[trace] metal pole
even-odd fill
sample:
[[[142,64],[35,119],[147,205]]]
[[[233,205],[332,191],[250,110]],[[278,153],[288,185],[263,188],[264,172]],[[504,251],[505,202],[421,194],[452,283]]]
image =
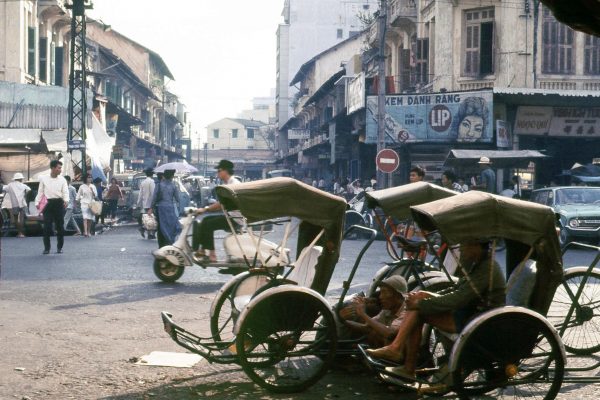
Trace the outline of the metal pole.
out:
[[[539,12],[539,0],[533,0],[533,45],[532,53],[533,51],[532,64],[532,81],[533,88],[537,88],[537,61],[538,53],[537,49],[538,43],[538,34]]]
[[[161,104],[162,106],[162,118],[159,130],[160,130],[159,134],[160,138],[160,160],[161,164],[164,163],[164,147],[165,125],[165,86],[163,81],[162,92]]]
[[[27,179],[29,182],[30,178],[30,159],[31,149],[28,145],[27,148],[28,152],[27,167]]]
[[[380,0],[380,6],[378,20],[378,43],[379,47],[377,61],[378,59],[378,96],[377,119],[378,134],[377,147],[377,151],[378,153],[385,148],[385,96],[386,92],[385,67],[385,38],[387,18],[387,0]],[[386,174],[377,169],[377,181],[381,188],[387,187],[387,181]]]

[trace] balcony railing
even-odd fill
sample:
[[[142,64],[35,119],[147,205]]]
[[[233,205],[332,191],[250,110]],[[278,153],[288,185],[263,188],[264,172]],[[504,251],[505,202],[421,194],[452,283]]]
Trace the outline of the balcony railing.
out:
[[[391,0],[389,7],[389,15],[388,20],[391,25],[398,27],[410,25],[416,23],[417,19],[417,11],[416,0]]]

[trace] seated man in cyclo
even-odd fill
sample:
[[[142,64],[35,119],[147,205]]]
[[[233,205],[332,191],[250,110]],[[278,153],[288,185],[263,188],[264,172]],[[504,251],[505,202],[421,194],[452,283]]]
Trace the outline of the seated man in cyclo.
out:
[[[394,338],[403,319],[406,311],[404,299],[407,294],[407,284],[405,279],[398,275],[394,275],[385,279],[379,284],[380,288],[380,292],[378,298],[365,297],[359,296],[354,298],[351,304],[341,309],[339,314],[345,325],[354,333],[366,336],[366,340],[370,347],[376,347],[383,346],[390,343]],[[378,315],[373,316],[373,310],[379,309]]]
[[[231,231],[225,216],[222,213],[221,215],[207,216],[202,219],[199,223],[195,221],[193,233],[193,244],[194,256],[196,260],[201,260],[207,257],[206,251],[208,251],[208,262],[217,262],[217,258],[214,243],[214,231],[219,230]],[[225,185],[240,183],[238,179],[233,176],[234,172],[234,164],[228,160],[221,160],[216,168],[218,177],[223,181]],[[199,215],[208,211],[217,211],[221,209],[221,203],[217,202],[205,207],[197,209],[195,214]],[[200,244],[202,247],[200,250]]]
[[[420,343],[423,324],[426,323],[443,331],[451,333],[459,333],[477,314],[493,308],[503,306],[505,302],[505,280],[499,265],[491,258],[489,250],[489,242],[471,240],[460,245],[460,263],[459,280],[455,286],[438,293],[420,291],[408,294],[406,302],[407,312],[396,336],[390,345],[375,349],[367,349],[367,353],[374,358],[400,362],[404,359],[404,365],[397,367],[387,367],[386,371],[399,377],[414,381],[418,348]],[[402,349],[406,349],[406,356],[402,357]]]

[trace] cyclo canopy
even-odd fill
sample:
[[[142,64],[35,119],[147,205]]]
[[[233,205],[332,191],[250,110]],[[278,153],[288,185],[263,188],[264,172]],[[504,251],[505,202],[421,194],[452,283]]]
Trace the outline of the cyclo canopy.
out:
[[[561,253],[555,226],[555,215],[552,208],[538,204],[476,191],[471,191],[451,197],[412,207],[412,214],[415,221],[424,231],[431,232],[437,230],[448,243],[457,244],[467,240],[497,237],[507,239],[507,251],[521,243],[534,248],[537,265],[536,283],[531,301],[531,308],[546,316],[556,288],[562,282],[563,270]]]
[[[366,192],[367,206],[372,209],[378,207],[382,209],[386,215],[401,219],[407,219],[411,217],[410,207],[413,206],[456,195],[458,193],[437,185],[425,182],[416,182],[400,186],[374,191]]]
[[[318,262],[314,283],[312,289],[324,294],[338,259],[342,240],[345,212],[347,204],[343,198],[329,194],[292,178],[280,177],[256,181],[216,187],[216,194],[222,206],[228,211],[238,210],[251,223],[275,218],[288,217],[296,217],[302,221],[298,234],[298,253],[309,244],[323,228],[325,232],[318,243],[325,248]]]

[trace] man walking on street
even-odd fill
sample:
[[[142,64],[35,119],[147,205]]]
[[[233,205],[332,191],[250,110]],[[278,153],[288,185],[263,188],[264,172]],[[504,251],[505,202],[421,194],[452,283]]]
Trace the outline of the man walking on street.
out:
[[[72,223],[77,236],[81,236],[81,231],[73,215],[74,211],[76,207],[76,202],[77,192],[74,186],[71,185],[71,176],[64,176],[65,180],[67,181],[69,196],[69,202],[65,211],[64,222],[64,229],[67,230],[69,229],[69,224]]]
[[[153,177],[153,168],[148,168],[144,170],[146,177],[142,182],[141,181],[139,194],[137,202],[137,207],[140,208],[140,214],[139,221],[140,227],[139,229],[142,237],[145,237],[145,233],[146,231],[142,223],[142,213],[148,213],[148,211],[152,206],[152,198],[154,191],[155,187],[155,183]],[[148,230],[148,239],[155,239],[155,231]]]
[[[66,179],[60,175],[62,170],[62,162],[53,159],[50,163],[50,176],[43,176],[39,178],[40,182],[38,192],[34,203],[38,207],[44,195],[47,201],[46,206],[42,209],[44,226],[44,239],[43,237],[44,249],[43,254],[49,254],[51,246],[50,237],[53,232],[53,224],[55,225],[57,233],[57,253],[62,253],[64,241],[64,212],[68,205],[69,201],[69,196],[68,185]]]
[[[13,178],[12,182],[5,186],[2,189],[6,194],[5,198],[2,204],[2,208],[7,208],[13,224],[17,229],[17,237],[21,238],[25,237],[24,232],[25,214],[27,207],[26,195],[31,189],[26,185],[22,183],[24,177],[22,173],[16,173]]]
[[[481,183],[475,186],[474,189],[484,191],[489,193],[496,194],[496,176],[495,172],[491,169],[491,162],[488,157],[482,156],[478,163],[480,167],[481,173]]]

